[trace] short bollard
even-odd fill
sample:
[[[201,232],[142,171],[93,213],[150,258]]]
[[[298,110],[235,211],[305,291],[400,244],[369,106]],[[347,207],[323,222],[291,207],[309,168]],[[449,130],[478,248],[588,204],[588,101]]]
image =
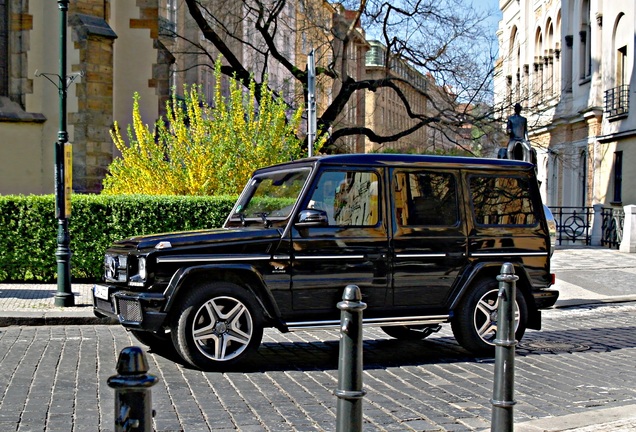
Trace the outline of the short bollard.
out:
[[[516,341],[515,336],[515,315],[516,293],[516,281],[520,278],[514,274],[514,266],[510,263],[504,263],[497,278],[499,282],[497,331],[495,341],[495,359],[494,380],[492,404],[492,415],[491,432],[504,432],[513,431],[514,424],[513,419],[513,407],[516,403],[513,398],[514,384],[514,362]]]
[[[149,369],[145,356],[141,348],[133,346],[122,349],[120,353],[117,364],[118,375],[111,376],[106,383],[115,390],[115,432],[122,432],[134,431],[139,432],[152,432],[152,418],[154,414],[151,399],[151,388],[159,379],[147,373]]]
[[[341,319],[338,372],[338,387],[334,394],[338,397],[337,406],[336,432],[362,431],[362,400],[365,394],[362,388],[362,374],[363,370],[362,351],[362,312],[367,306],[361,299],[361,291],[357,285],[347,285],[342,296],[343,300],[336,305],[341,311]]]

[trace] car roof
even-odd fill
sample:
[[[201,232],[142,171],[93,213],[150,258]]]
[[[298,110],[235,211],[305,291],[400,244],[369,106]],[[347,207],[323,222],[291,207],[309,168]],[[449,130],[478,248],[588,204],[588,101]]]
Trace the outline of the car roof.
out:
[[[278,170],[311,165],[330,165],[339,166],[343,165],[356,166],[429,166],[452,168],[481,168],[490,169],[497,167],[512,169],[529,170],[534,166],[530,163],[521,161],[502,159],[453,156],[400,154],[367,153],[357,153],[353,154],[346,154],[315,156],[259,169],[258,172],[274,169]]]

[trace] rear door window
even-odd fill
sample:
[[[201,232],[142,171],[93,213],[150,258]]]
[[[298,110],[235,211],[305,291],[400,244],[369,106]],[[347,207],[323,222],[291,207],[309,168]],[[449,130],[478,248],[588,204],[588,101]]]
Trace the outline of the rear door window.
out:
[[[416,171],[396,171],[393,185],[394,189],[396,219],[399,226],[407,227],[412,226],[453,226],[457,224],[459,219],[456,180],[454,175],[450,173],[420,170]]]

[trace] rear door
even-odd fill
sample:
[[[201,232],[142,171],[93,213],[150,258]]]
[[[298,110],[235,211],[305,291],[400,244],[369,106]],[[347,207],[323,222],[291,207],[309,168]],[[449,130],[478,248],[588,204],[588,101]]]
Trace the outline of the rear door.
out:
[[[444,306],[449,303],[451,288],[459,273],[467,262],[467,235],[460,204],[464,201],[461,193],[459,173],[457,170],[394,168],[391,172],[393,241],[393,302],[396,307],[415,307],[432,313],[436,310],[446,310]]]

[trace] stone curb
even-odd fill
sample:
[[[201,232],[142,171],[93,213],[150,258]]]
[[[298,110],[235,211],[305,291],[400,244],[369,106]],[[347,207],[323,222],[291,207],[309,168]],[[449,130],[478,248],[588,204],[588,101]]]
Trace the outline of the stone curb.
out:
[[[35,312],[0,312],[0,327],[5,327],[14,325],[21,326],[69,325],[107,325],[120,324],[117,320],[109,318],[98,318],[91,312],[71,312],[57,311]]]
[[[563,308],[597,305],[619,303],[627,303],[636,301],[636,295],[629,295],[625,296],[619,296],[607,298],[600,299],[582,300],[575,299],[567,300],[558,300],[553,307],[558,309]]]

